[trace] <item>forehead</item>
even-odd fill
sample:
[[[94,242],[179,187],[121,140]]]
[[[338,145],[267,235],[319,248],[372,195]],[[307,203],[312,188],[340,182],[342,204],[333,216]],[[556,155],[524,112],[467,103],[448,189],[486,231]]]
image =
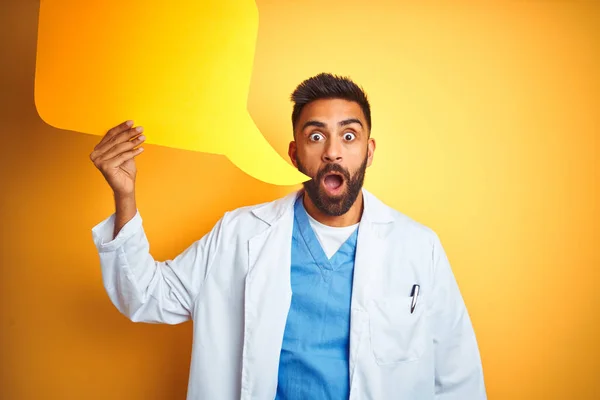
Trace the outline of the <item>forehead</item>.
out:
[[[337,124],[337,122],[352,118],[356,118],[360,120],[364,126],[366,122],[364,114],[359,104],[355,102],[342,99],[319,99],[306,104],[299,116],[298,124],[301,128],[303,122],[310,120],[315,120],[323,122],[327,124]]]

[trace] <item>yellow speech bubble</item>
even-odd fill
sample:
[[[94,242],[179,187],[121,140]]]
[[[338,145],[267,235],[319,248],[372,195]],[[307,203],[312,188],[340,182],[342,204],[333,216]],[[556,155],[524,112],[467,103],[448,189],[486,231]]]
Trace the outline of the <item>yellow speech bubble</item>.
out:
[[[262,181],[277,185],[293,185],[309,179],[279,156],[259,131],[247,110],[247,100],[252,71],[258,25],[258,10],[253,0],[221,1],[192,1],[176,4],[161,1],[109,0],[95,1],[45,0],[40,5],[35,84],[35,104],[41,118],[48,124],[58,128],[104,136],[108,128],[130,118],[145,129],[146,143],[176,148],[224,155],[246,173]]]

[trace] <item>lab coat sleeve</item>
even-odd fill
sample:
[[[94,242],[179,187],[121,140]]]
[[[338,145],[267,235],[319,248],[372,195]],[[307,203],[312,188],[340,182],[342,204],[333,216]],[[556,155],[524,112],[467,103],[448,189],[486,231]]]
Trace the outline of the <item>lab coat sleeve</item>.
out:
[[[150,253],[148,240],[144,231],[140,213],[137,209],[135,216],[125,224],[113,240],[115,213],[92,228],[92,234],[99,256],[104,287],[111,301],[120,312],[134,322],[177,324],[191,319],[194,300],[201,288],[219,244],[222,224],[220,219],[212,230],[171,260],[156,261]]]
[[[432,307],[435,360],[435,399],[440,400],[482,400],[487,399],[481,360],[475,333],[466,307],[446,254],[437,235],[434,236],[433,251],[434,280],[433,285],[433,303]]]

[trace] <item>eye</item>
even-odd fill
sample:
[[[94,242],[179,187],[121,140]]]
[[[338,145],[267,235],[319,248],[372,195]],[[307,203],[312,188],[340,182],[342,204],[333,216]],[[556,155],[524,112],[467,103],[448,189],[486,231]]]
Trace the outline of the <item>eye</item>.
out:
[[[309,137],[311,141],[317,141],[323,138],[323,135],[319,133],[312,133]]]
[[[345,133],[343,137],[344,137],[345,140],[350,141],[354,139],[355,137],[354,133],[348,132],[346,133]]]

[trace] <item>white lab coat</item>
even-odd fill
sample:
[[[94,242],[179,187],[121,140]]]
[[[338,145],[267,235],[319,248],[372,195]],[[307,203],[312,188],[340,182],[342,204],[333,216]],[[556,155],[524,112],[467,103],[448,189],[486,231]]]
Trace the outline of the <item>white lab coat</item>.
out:
[[[178,324],[190,319],[194,321],[192,354],[188,387],[188,399],[214,400],[253,399],[275,399],[280,351],[292,294],[290,280],[291,239],[294,217],[294,200],[301,191],[272,202],[240,208],[225,214],[209,232],[172,260],[156,261],[151,255],[139,212],[121,230],[112,241],[114,214],[91,229],[99,254],[104,285],[109,297],[119,311],[135,322]],[[349,361],[350,399],[483,400],[486,396],[481,362],[476,339],[469,316],[447,258],[437,235],[430,229],[385,205],[364,188],[364,210],[359,229],[351,306],[350,353]],[[415,312],[410,314],[411,290],[415,282],[421,289]]]

